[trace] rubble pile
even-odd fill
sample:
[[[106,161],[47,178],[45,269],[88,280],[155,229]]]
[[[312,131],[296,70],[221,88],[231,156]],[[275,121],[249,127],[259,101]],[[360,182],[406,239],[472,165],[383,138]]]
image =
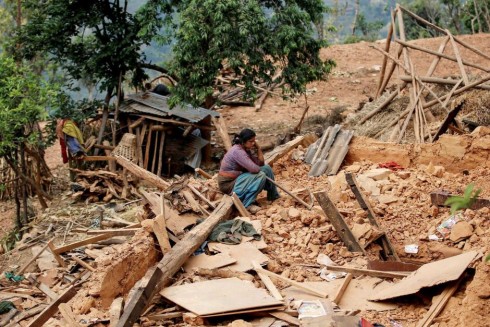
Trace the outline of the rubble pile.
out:
[[[11,258],[0,292],[3,299],[11,301],[17,310],[9,320],[22,325],[60,326],[66,321],[85,326],[121,326],[122,322],[134,321],[141,326],[171,325],[276,326],[313,324],[316,318],[331,322],[331,326],[352,326],[362,319],[386,325],[415,326],[422,320],[445,326],[456,326],[466,320],[476,322],[489,314],[485,301],[490,293],[486,280],[489,266],[481,260],[489,251],[490,209],[484,200],[490,198],[490,168],[482,155],[479,167],[461,172],[439,157],[426,164],[413,163],[404,156],[384,156],[383,161],[357,161],[343,166],[336,176],[309,177],[310,166],[303,163],[307,148],[300,145],[274,162],[276,182],[301,199],[303,204],[282,191],[279,200],[269,203],[264,195],[258,198],[260,209],[253,214],[240,206],[241,202],[219,193],[215,178],[181,176],[164,182],[169,185],[163,192],[150,186],[151,179],[140,181],[137,200],[84,205],[74,197],[75,191],[64,194],[58,207],[46,210],[33,224],[37,227],[27,234],[14,252],[6,254]],[[436,203],[438,198],[447,194],[462,195],[470,183],[480,190],[478,207],[451,213],[449,208]],[[403,299],[392,296],[403,281],[420,275],[437,279],[437,283],[421,284],[419,289],[406,291]],[[334,216],[318,198],[310,209],[308,204],[321,192],[326,192],[339,216]],[[352,249],[345,231],[337,231],[335,218],[344,221],[360,250]],[[355,176],[360,191],[371,207],[363,207],[348,181],[348,176]],[[383,261],[384,242],[390,241],[400,261]],[[215,232],[228,219],[235,231]],[[447,266],[447,275],[430,267],[438,264]],[[26,249],[32,250],[32,256],[19,257]],[[373,226],[370,215],[374,215],[379,226]],[[413,295],[420,293],[432,304]],[[375,295],[387,294],[380,303]],[[436,305],[446,309],[434,314]],[[440,148],[442,139],[432,147]]]

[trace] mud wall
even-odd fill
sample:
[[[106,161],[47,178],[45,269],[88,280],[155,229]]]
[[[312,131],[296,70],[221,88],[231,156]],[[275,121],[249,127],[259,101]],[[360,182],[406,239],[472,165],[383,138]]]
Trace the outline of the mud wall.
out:
[[[456,173],[479,167],[490,167],[490,127],[481,127],[476,129],[472,134],[462,135],[442,135],[438,141],[434,143],[422,144],[400,144],[383,142],[365,137],[354,137],[349,146],[349,150],[346,159],[347,163],[352,163],[367,160],[376,163],[380,163],[393,161],[404,167],[411,167],[421,165],[427,165],[431,162],[435,165],[445,166],[446,171]]]

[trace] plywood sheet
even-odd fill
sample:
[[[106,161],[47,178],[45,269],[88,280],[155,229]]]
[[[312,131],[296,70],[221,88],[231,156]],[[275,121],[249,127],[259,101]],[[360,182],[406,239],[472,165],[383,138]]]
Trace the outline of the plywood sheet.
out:
[[[249,281],[244,281],[237,278],[228,278],[224,279],[211,280],[202,282],[177,286],[166,288],[160,292],[163,297],[192,312],[197,315],[202,316],[215,315],[228,312],[233,312],[254,309],[267,308],[282,305],[282,302],[278,301],[269,295],[266,290],[257,288]]]
[[[360,279],[353,279],[349,284],[338,305],[343,310],[371,310],[382,311],[391,310],[397,308],[397,304],[387,303],[380,303],[368,301],[368,297],[372,294],[373,291],[386,287],[390,284],[378,278],[370,277],[365,277]],[[328,298],[332,300],[343,282],[343,279],[338,279],[330,282],[308,282],[302,283],[307,286],[314,287],[320,291],[328,293]],[[293,298],[296,300],[315,300],[320,298],[307,292],[301,290],[295,287],[289,287],[282,291],[286,298]]]
[[[243,242],[237,245],[230,245],[219,243],[214,242],[207,245],[211,251],[230,254],[229,255],[233,258],[237,260],[237,262],[227,267],[228,268],[235,271],[245,272],[253,269],[251,262],[254,261],[262,265],[266,264],[268,262],[269,258],[264,254],[254,245],[249,242]]]
[[[237,260],[233,258],[227,253],[218,253],[220,254],[212,255],[202,254],[195,256],[191,256],[185,263],[183,267],[185,271],[190,271],[195,268],[215,269],[230,265],[236,262]]]
[[[369,299],[375,301],[389,299],[416,293],[423,288],[437,285],[458,279],[478,254],[478,251],[471,251],[462,254],[441,260],[424,265],[397,283],[389,287],[374,293]]]

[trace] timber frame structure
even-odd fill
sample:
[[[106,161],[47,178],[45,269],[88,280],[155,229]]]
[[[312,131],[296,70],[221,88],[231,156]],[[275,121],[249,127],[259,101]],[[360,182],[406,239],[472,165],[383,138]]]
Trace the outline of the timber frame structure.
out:
[[[456,116],[459,104],[452,104],[450,100],[464,92],[476,88],[490,91],[490,85],[484,83],[490,80],[490,65],[481,65],[485,61],[490,63],[490,56],[471,46],[456,36],[452,35],[450,31],[439,27],[418,16],[398,4],[391,14],[391,21],[384,49],[374,46],[370,46],[383,54],[384,56],[377,88],[376,98],[380,97],[384,92],[388,92],[387,87],[396,68],[398,69],[401,82],[394,91],[385,94],[386,99],[378,106],[361,119],[360,124],[365,122],[387,107],[390,103],[398,97],[405,88],[408,90],[410,101],[406,109],[390,124],[374,136],[377,138],[392,129],[389,141],[400,143],[406,133],[408,125],[412,122],[416,143],[432,142],[437,140],[438,136],[445,132]],[[438,50],[436,51],[407,42],[404,24],[404,14],[415,20],[421,25],[434,30],[445,36]],[[460,78],[456,80],[433,76],[437,67],[442,60],[448,60],[457,63],[461,74]],[[420,51],[434,56],[430,66],[427,72],[417,72],[410,57],[411,51]],[[431,130],[427,125],[431,114],[429,108],[439,104],[447,113],[447,117],[441,126],[435,130]],[[463,47],[480,56],[482,60],[477,63],[466,60],[461,56],[459,47]],[[433,90],[434,85],[450,85],[453,89],[439,97]],[[470,79],[467,72],[468,67],[476,68],[484,74],[474,79]],[[396,56],[390,55],[390,48],[392,41],[397,44]],[[453,55],[444,54],[448,42],[452,48]]]

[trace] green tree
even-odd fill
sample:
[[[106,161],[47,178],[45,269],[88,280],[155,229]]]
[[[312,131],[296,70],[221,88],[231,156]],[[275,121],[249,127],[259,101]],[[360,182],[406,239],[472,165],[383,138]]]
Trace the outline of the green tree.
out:
[[[313,27],[321,18],[325,8],[320,0],[281,1],[277,0],[148,0],[135,12],[128,11],[128,1],[100,0],[46,1],[26,0],[25,5],[30,14],[20,33],[21,53],[24,58],[31,58],[40,52],[48,53],[51,59],[61,65],[74,79],[91,79],[106,92],[106,104],[115,93],[120,78],[130,80],[133,86],[141,85],[146,76],[143,68],[150,68],[171,74],[180,81],[174,92],[174,101],[185,101],[198,105],[211,96],[219,70],[226,63],[238,76],[236,83],[244,83],[247,97],[254,97],[257,83],[271,83],[276,72],[280,72],[278,80],[285,80],[291,92],[303,92],[307,82],[326,77],[332,65],[331,61],[324,62],[318,57],[322,43],[314,38]],[[174,43],[173,59],[169,67],[160,67],[147,62],[142,50],[156,40],[162,43]]]
[[[469,0],[471,1],[466,1],[463,10],[464,13],[462,19],[465,26],[473,33],[490,32],[490,0]]]
[[[24,182],[19,185],[31,184],[38,194],[43,207],[42,189],[26,174],[25,150],[39,146],[37,122],[46,115],[46,107],[51,107],[56,104],[52,100],[57,98],[59,90],[56,86],[48,85],[44,79],[32,71],[30,67],[21,65],[5,55],[0,55],[0,157],[4,158],[16,174]],[[17,223],[19,226],[27,221],[27,208],[24,204],[23,218],[18,215]],[[25,203],[26,191],[22,190]]]

